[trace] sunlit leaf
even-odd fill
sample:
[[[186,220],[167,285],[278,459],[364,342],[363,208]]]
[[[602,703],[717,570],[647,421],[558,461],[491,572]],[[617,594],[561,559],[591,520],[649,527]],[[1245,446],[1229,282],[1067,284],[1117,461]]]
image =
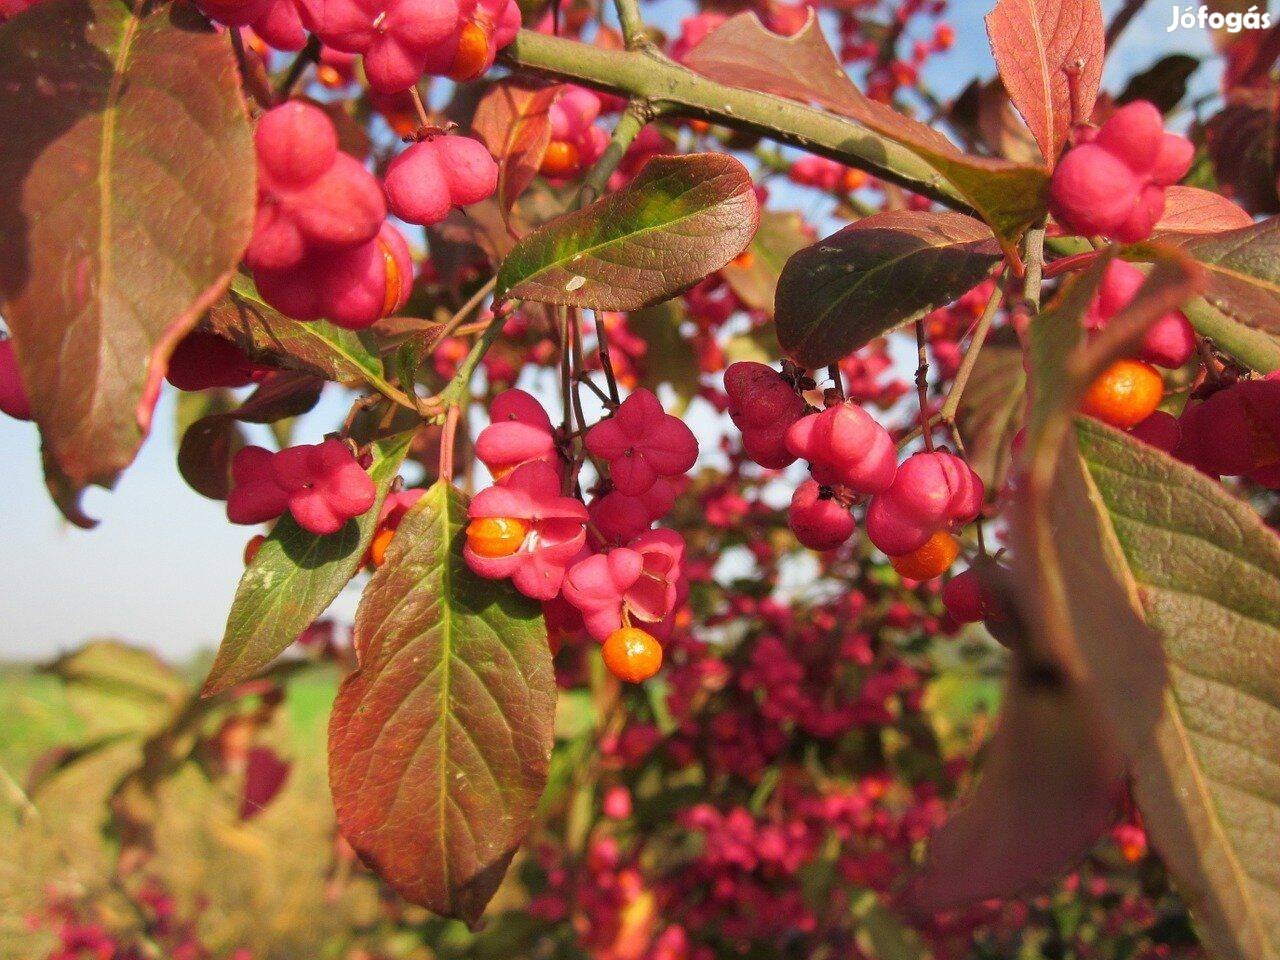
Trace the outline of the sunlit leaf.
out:
[[[553,735],[556,691],[545,626],[538,605],[522,597],[508,583],[481,579],[469,570],[460,551],[467,502],[455,488],[437,482],[403,521],[384,563],[369,584],[357,614],[354,638],[361,657],[359,669],[342,683],[330,723],[330,776],[340,830],[362,857],[403,896],[438,913],[476,924],[527,831],[548,774]]]
[[[1104,25],[1100,0],[1001,0],[984,19],[993,54],[1008,96],[1031,130],[1042,155],[1052,167],[1066,144],[1072,122],[1091,118],[1103,70],[1104,52]]]
[[[366,347],[355,333],[324,321],[300,322],[286,317],[262,302],[250,277],[237,273],[227,293],[209,312],[202,322],[203,326],[235,343],[252,358],[350,384],[385,382],[382,362]]]
[[[493,85],[480,100],[471,123],[473,131],[485,144],[499,165],[499,176],[496,194],[505,215],[537,173],[551,136],[549,110],[562,88],[558,86],[529,86],[517,80],[504,80]]]
[[[719,269],[744,250],[754,234],[759,221],[759,205],[749,173],[738,160],[722,153],[654,157],[628,185],[585,207],[553,220],[526,236],[506,258],[499,274],[495,297],[601,309],[632,310],[661,301]]]
[[[1280,539],[1248,505],[1199,472],[1130,437],[1092,421],[1080,421],[1077,432],[1093,498],[1106,516],[1137,589],[1147,621],[1158,631],[1171,682],[1154,703],[1138,689],[1108,684],[1132,766],[1135,792],[1147,830],[1197,920],[1198,933],[1214,956],[1244,959],[1274,956],[1280,946],[1280,883],[1275,854],[1280,818],[1280,771],[1275,747],[1280,726]],[[1101,675],[1131,676],[1140,671],[1147,649],[1118,644],[1087,650],[1092,668]]]
[[[0,26],[0,263],[0,297],[42,435],[45,467],[51,490],[67,518],[83,526],[93,523],[79,508],[80,493],[90,483],[110,487],[132,459],[150,427],[152,410],[171,349],[225,287],[250,237],[255,203],[251,130],[230,45],[190,7],[182,4],[132,8],[115,0],[49,0]]]
[[[1175,245],[1204,265],[1208,274],[1207,300],[1247,326],[1270,332],[1280,332],[1280,217],[1274,217],[1261,222],[1222,232],[1181,234],[1164,233],[1159,238],[1162,243]]]

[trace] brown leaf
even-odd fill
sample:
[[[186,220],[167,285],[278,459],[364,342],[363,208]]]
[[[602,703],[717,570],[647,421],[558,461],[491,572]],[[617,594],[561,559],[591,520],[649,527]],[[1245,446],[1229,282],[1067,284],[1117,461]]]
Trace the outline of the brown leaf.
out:
[[[1092,114],[1103,70],[1105,29],[1099,0],[1000,0],[985,21],[994,57],[1009,97],[1030,128],[1044,158],[1052,168],[1065,145],[1070,128],[1074,120],[1087,120]],[[1074,104],[1069,71],[1074,71]]]
[[[536,175],[551,137],[551,126],[548,111],[561,90],[560,86],[530,86],[518,80],[505,80],[493,85],[479,102],[472,123],[473,130],[484,142],[499,165],[499,176],[496,194],[504,217],[508,213],[516,200]]]
[[[1028,893],[1041,888],[1079,861],[1113,821],[1122,790],[1123,764],[1112,733],[1099,721],[1097,707],[1085,691],[1047,673],[1038,675],[1019,655],[1015,655],[999,724],[986,750],[979,783],[929,844],[926,862],[909,888],[904,903],[915,914],[924,916],[993,899]]]
[[[889,211],[869,216],[794,254],[785,264],[776,293],[777,339],[791,357],[808,368],[837,361],[899,325],[953,300],[981,281],[1002,256],[991,230],[979,220],[955,212]]]
[[[90,483],[110,487],[135,455],[150,426],[153,406],[171,349],[226,286],[250,236],[254,209],[254,161],[250,129],[231,46],[186,4],[152,6],[142,15],[113,0],[48,0],[0,27],[0,224],[0,296],[42,436],[46,475],[61,509],[77,525],[93,525],[79,508],[80,493]]]

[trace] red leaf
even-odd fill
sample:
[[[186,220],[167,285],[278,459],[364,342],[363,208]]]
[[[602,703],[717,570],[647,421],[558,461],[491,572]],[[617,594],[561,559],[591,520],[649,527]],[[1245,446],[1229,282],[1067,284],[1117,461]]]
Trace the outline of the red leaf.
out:
[[[437,482],[402,521],[384,564],[371,580],[357,613],[354,638],[361,667],[342,683],[330,722],[330,777],[339,826],[354,849],[403,896],[438,913],[476,924],[527,831],[548,773],[556,695],[546,631],[539,607],[517,594],[508,583],[479,579],[460,556],[467,504],[456,488]]]
[[[1164,213],[1155,228],[1156,232],[1201,233],[1213,233],[1253,226],[1253,218],[1237,204],[1217,193],[1194,187],[1176,185],[1167,189]]]
[[[250,129],[231,45],[188,6],[152,5],[141,15],[115,0],[48,0],[0,27],[0,224],[0,295],[42,438],[48,483],[67,518],[83,526],[94,523],[79,508],[80,492],[91,483],[109,487],[133,458],[149,428],[152,410],[170,351],[227,284],[249,238],[254,210],[254,163]]]
[[[1105,29],[1099,0],[1001,0],[986,18],[988,35],[999,72],[1009,96],[1027,124],[1049,165],[1054,165],[1065,144],[1072,122],[1091,117],[1101,78],[1105,53]],[[1073,80],[1068,74],[1077,71]]]
[[[479,102],[472,123],[473,130],[484,142],[499,164],[499,177],[497,194],[504,217],[537,173],[550,140],[551,130],[548,111],[560,90],[560,86],[530,87],[516,81],[503,81],[494,85]]]
[[[254,747],[249,753],[246,768],[244,786],[239,813],[240,820],[248,820],[258,815],[278,794],[287,780],[291,766],[268,747]]]

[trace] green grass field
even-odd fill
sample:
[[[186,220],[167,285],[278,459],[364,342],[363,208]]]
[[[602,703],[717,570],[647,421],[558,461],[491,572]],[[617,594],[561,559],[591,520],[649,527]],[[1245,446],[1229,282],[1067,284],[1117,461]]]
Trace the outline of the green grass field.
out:
[[[147,871],[166,882],[186,909],[202,897],[201,928],[206,941],[220,955],[241,944],[252,947],[256,958],[322,958],[343,931],[374,920],[378,914],[369,884],[350,884],[335,898],[326,895],[330,859],[332,818],[324,762],[325,724],[338,681],[335,674],[312,669],[291,680],[287,705],[264,738],[293,765],[282,793],[260,815],[245,823],[236,816],[238,798],[228,784],[212,784],[193,764],[181,770],[159,794],[158,854]],[[83,743],[103,714],[75,701],[61,680],[19,665],[0,667],[0,842],[7,853],[0,860],[0,960],[39,960],[49,943],[47,931],[31,931],[29,917],[40,913],[48,889],[86,892],[108,904],[113,849],[104,836],[105,800],[122,773],[138,758],[138,739],[124,741],[52,777],[28,802],[27,785],[34,766],[52,749]]]

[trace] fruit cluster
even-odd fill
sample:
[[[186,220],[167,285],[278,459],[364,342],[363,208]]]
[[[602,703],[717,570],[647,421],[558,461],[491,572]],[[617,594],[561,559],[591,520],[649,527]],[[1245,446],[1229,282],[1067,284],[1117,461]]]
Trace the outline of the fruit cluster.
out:
[[[851,400],[837,400],[821,410],[812,409],[798,391],[798,384],[760,362],[744,361],[731,365],[725,372],[725,389],[729,399],[727,412],[742,432],[744,450],[753,461],[770,469],[781,469],[801,458],[808,462],[810,478],[796,487],[789,510],[790,527],[802,545],[821,551],[837,549],[853,536],[857,528],[850,508],[866,499],[867,536],[905,578],[931,580],[949,569],[959,555],[959,546],[951,531],[977,518],[985,496],[982,482],[961,458],[944,451],[925,450],[898,464],[896,447],[889,433],[859,404]]]
[[[601,471],[601,482],[590,504],[567,493],[577,486],[561,454],[561,444],[547,414],[535,398],[521,390],[508,390],[495,398],[490,408],[491,422],[476,439],[476,455],[489,469],[496,483],[477,494],[470,506],[464,557],[475,574],[492,579],[509,579],[520,592],[543,603],[556,643],[582,632],[602,643],[605,663],[616,676],[635,683],[655,674],[663,660],[659,638],[667,635],[686,593],[683,537],[671,530],[651,528],[673,505],[679,481],[697,461],[698,443],[686,423],[666,413],[653,393],[640,387],[585,433],[584,446]]]

